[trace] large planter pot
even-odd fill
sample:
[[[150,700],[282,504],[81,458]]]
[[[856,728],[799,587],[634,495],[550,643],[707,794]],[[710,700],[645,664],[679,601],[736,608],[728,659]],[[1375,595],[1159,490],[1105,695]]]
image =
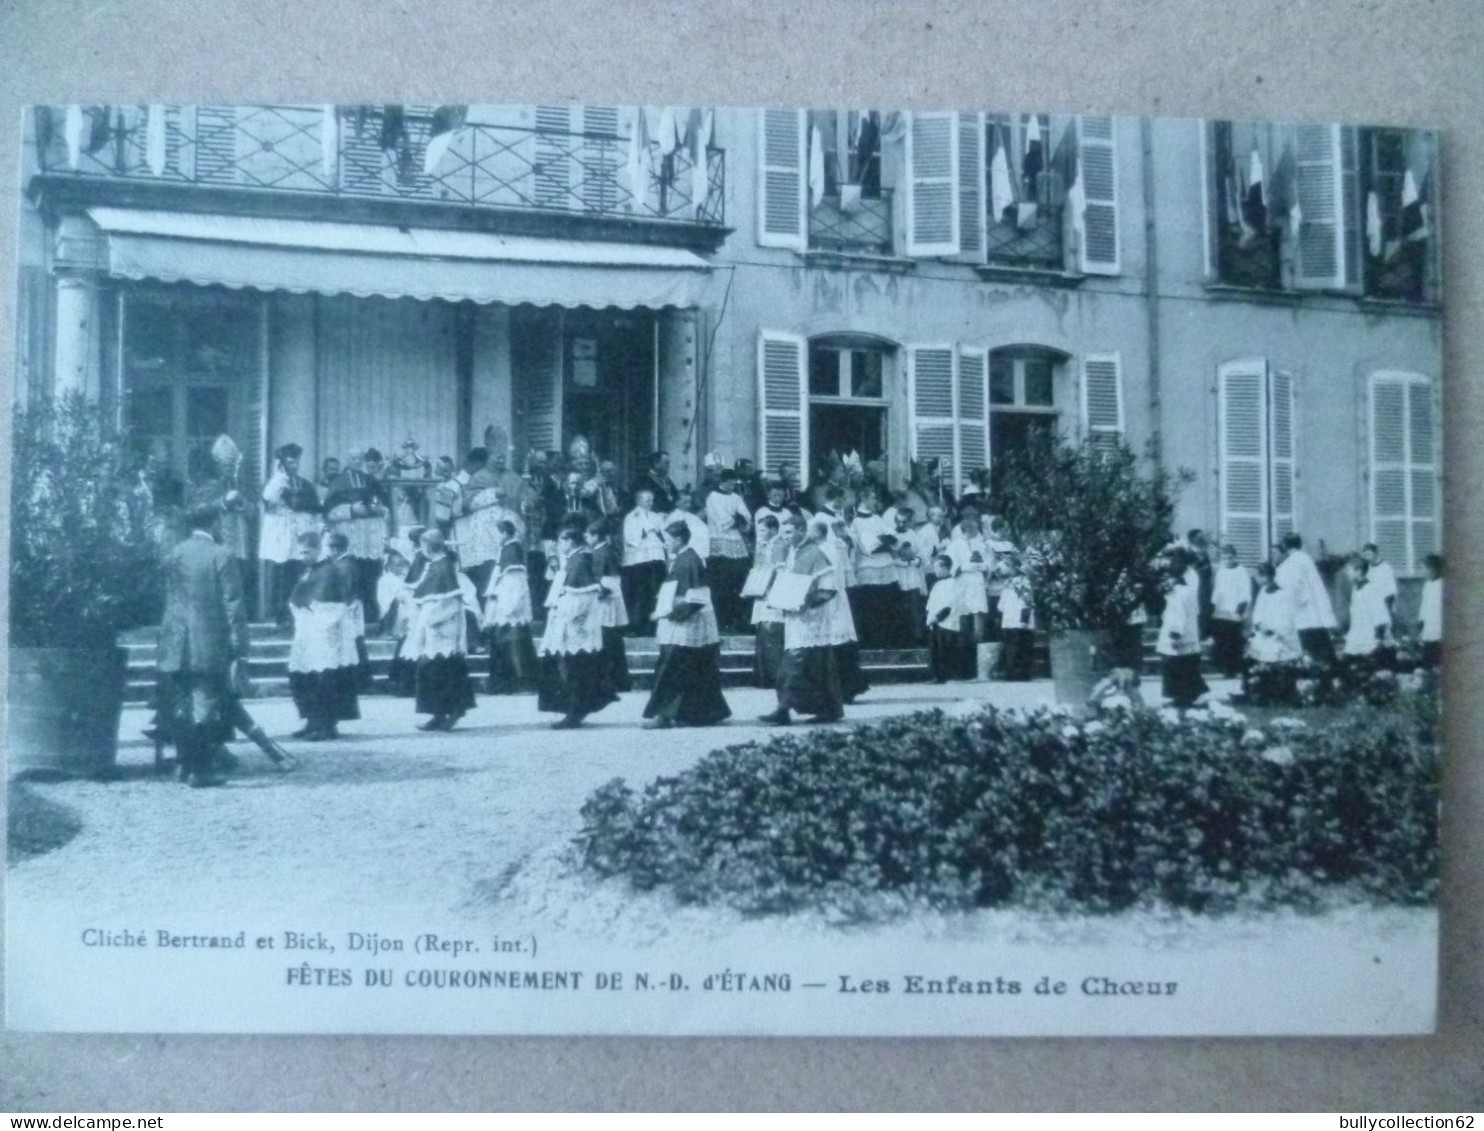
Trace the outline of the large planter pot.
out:
[[[1079,707],[1086,705],[1097,682],[1101,678],[1103,665],[1100,645],[1101,634],[1091,630],[1063,630],[1049,635],[1050,662],[1057,704]]]
[[[118,732],[127,675],[127,658],[123,648],[111,647],[100,649],[40,649],[12,648],[9,653],[8,754],[10,771],[42,768],[80,776],[97,776],[111,771],[116,762]]]

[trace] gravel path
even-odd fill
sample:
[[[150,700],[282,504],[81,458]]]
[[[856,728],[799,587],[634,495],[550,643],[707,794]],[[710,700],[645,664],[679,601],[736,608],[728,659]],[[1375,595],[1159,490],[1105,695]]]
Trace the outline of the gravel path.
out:
[[[552,731],[530,697],[483,700],[452,735],[417,733],[410,701],[371,697],[340,743],[292,746],[304,764],[291,775],[278,775],[249,743],[233,747],[243,764],[226,788],[198,791],[151,775],[152,746],[130,739],[121,750],[121,781],[33,784],[38,795],[74,810],[84,829],[66,846],[9,868],[6,914],[12,960],[24,952],[28,971],[78,963],[69,1018],[126,1028],[200,1029],[196,1013],[141,1012],[124,997],[113,1020],[94,1020],[85,979],[116,976],[128,952],[76,949],[85,926],[142,931],[324,930],[343,940],[349,931],[539,938],[547,961],[594,971],[612,963],[692,961],[700,971],[762,962],[833,981],[850,970],[901,975],[920,963],[945,972],[996,969],[1079,978],[1108,970],[1155,970],[1192,988],[1184,1012],[1139,1025],[1119,1013],[1053,1013],[1038,1022],[1006,1021],[1004,1032],[1332,1032],[1384,1031],[1425,1026],[1437,940],[1433,911],[1348,907],[1322,915],[1275,913],[1220,917],[1143,913],[1096,919],[995,911],[951,915],[917,914],[892,922],[849,926],[812,914],[751,920],[725,908],[681,907],[663,893],[638,894],[575,872],[567,858],[586,796],[619,775],[635,785],[685,769],[710,749],[773,733],[751,721],[774,704],[771,692],[728,691],[735,720],[722,728],[654,732],[638,729],[645,696],[635,692],[578,731]],[[583,1013],[526,1024],[531,1031],[940,1032],[940,1019],[878,1021],[832,992],[831,1013],[761,1021],[751,1014],[653,1015],[631,1027],[622,1012],[598,1021]],[[211,1000],[200,1003],[213,1026],[347,1028],[353,1031],[503,1031],[469,998],[455,1015],[311,1014],[308,1021],[233,1007],[232,996],[251,983],[207,979]],[[875,689],[850,717],[860,721],[937,705],[956,713],[974,709],[987,699],[1006,707],[1031,706],[1051,696],[1046,684],[903,686]],[[270,734],[286,734],[298,725],[289,702],[265,700],[250,707]],[[127,740],[148,722],[144,710],[129,710],[121,730]],[[965,1032],[997,1031],[992,1019],[972,1022]]]
[[[127,915],[144,903],[237,914],[262,910],[282,915],[333,907],[344,913],[378,913],[401,906],[440,916],[468,914],[498,896],[528,869],[540,867],[521,887],[556,880],[557,860],[580,827],[579,808],[592,789],[619,775],[636,784],[684,769],[710,749],[771,734],[770,728],[748,723],[773,705],[771,693],[747,689],[727,692],[735,717],[723,728],[653,732],[639,729],[645,695],[633,692],[576,731],[552,731],[531,697],[485,698],[452,734],[431,736],[416,731],[410,701],[377,697],[363,700],[363,720],[343,726],[341,742],[287,745],[303,759],[299,771],[279,776],[248,742],[233,745],[242,765],[226,788],[199,791],[151,777],[152,747],[135,737],[147,721],[146,711],[129,709],[121,726],[123,781],[34,784],[39,795],[71,807],[82,817],[84,831],[63,849],[17,865],[8,873],[11,908],[59,899],[93,908],[98,916]],[[879,688],[851,716],[861,720],[938,704],[956,710],[971,710],[986,695],[985,685],[913,686]],[[298,725],[290,703],[274,699],[249,705],[269,734],[286,734]],[[1028,704],[1046,688],[1000,688],[996,700]]]

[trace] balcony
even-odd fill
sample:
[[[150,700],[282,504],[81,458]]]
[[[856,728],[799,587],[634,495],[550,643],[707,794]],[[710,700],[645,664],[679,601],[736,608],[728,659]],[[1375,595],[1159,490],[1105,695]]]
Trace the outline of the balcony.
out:
[[[859,197],[847,208],[839,194],[827,194],[809,212],[809,250],[845,255],[892,256],[894,251],[892,193],[890,189],[881,189],[876,197]]]
[[[1023,219],[1018,215],[1026,206],[1013,206],[1017,216],[1015,220],[991,217],[985,232],[986,262],[994,266],[1046,271],[1062,271],[1065,261],[1062,206],[1047,200],[1031,206],[1035,212],[1026,211]]]
[[[641,223],[657,242],[718,242],[725,233],[725,150],[708,145],[700,171],[688,146],[664,155],[657,145],[636,146],[619,132],[577,132],[502,123],[468,123],[455,130],[444,154],[425,168],[433,114],[408,108],[400,120],[385,107],[338,108],[331,117],[317,106],[167,107],[163,146],[151,140],[145,114],[137,107],[109,107],[105,126],[90,123],[74,157],[55,110],[37,125],[37,157],[43,185],[55,192],[106,184],[140,190],[129,196],[156,198],[165,190],[226,190],[258,198],[259,210],[294,213],[326,215],[325,198],[364,203],[355,213],[395,217],[385,205],[417,204],[476,214],[566,218],[580,227],[607,226],[621,232]],[[189,209],[188,197],[176,204]]]

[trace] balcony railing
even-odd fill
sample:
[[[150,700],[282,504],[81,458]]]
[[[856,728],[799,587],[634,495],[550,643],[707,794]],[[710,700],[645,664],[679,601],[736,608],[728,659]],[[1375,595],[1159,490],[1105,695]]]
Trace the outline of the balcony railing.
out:
[[[985,234],[987,262],[997,266],[1036,268],[1058,270],[1064,267],[1063,210],[1060,206],[1042,203],[1037,206],[1034,218],[1027,217],[1024,224],[1003,219],[992,220],[987,226]]]
[[[163,147],[151,146],[146,114],[136,107],[110,107],[105,125],[89,124],[74,156],[55,111],[37,134],[40,171],[55,175],[139,180],[192,185],[450,203],[479,207],[548,211],[609,218],[633,218],[718,226],[725,223],[725,150],[708,146],[703,153],[704,174],[695,169],[697,157],[685,146],[665,156],[655,144],[631,148],[630,138],[613,133],[571,132],[502,124],[465,124],[455,131],[445,153],[427,170],[424,161],[432,131],[432,115],[409,110],[399,124],[380,107],[341,108],[330,118],[320,108],[284,106],[234,107],[167,107]]]
[[[890,256],[894,251],[892,201],[891,189],[882,189],[878,197],[860,199],[847,211],[839,195],[828,195],[809,211],[809,247],[813,250]]]

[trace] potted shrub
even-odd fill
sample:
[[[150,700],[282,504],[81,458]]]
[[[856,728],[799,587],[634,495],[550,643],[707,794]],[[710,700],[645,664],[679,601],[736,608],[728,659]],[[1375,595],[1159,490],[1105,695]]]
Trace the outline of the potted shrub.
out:
[[[106,410],[77,393],[56,401],[37,401],[17,414],[14,435],[11,516],[9,694],[9,753],[12,767],[42,766],[71,773],[95,775],[107,771],[115,764],[118,726],[126,679],[126,660],[117,635],[152,620],[161,586],[158,558],[137,517],[137,498],[122,473],[123,446]]]
[[[1141,459],[1122,441],[1103,436],[1075,445],[1046,436],[997,460],[994,508],[1010,540],[1019,547],[1039,626],[1048,634],[1058,702],[1084,706],[1116,638],[1139,635],[1128,623],[1138,608],[1158,607],[1161,580],[1155,562],[1170,541],[1176,496],[1190,473],[1170,474]]]

